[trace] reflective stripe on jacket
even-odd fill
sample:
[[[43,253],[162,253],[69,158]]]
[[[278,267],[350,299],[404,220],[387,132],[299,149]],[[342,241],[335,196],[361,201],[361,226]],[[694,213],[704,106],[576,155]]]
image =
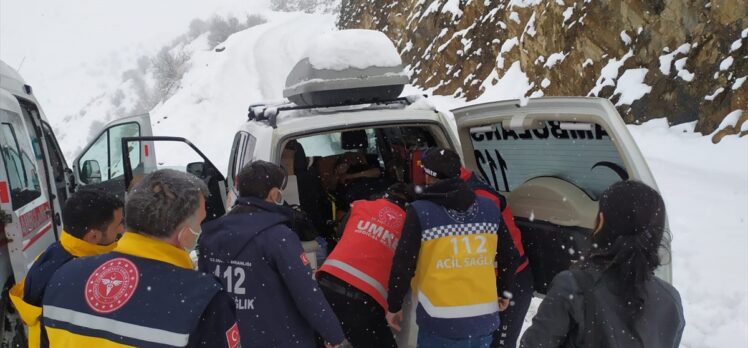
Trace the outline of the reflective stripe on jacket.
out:
[[[448,210],[430,201],[418,201],[413,203],[422,226],[421,245],[414,281],[419,303],[430,317],[447,319],[474,317],[498,312],[498,298],[496,276],[494,266],[498,243],[498,231],[500,222],[497,210],[490,201],[478,197],[475,204],[466,212],[462,213]]]
[[[384,308],[386,308],[387,284],[392,264],[393,255],[401,235],[405,214],[402,208],[386,199],[382,198],[372,201],[357,201],[353,203],[350,212],[341,240],[322,266],[319,271],[328,273],[348,283],[372,297]]]
[[[37,258],[27,274],[26,278],[12,287],[9,292],[10,298],[23,322],[28,328],[28,346],[32,348],[46,346],[46,338],[42,338],[42,331],[40,321],[42,310],[41,304],[45,288],[52,275],[63,265],[76,257],[91,256],[108,252],[116,248],[116,243],[106,246],[92,244],[77,238],[63,230],[60,235],[60,241],[52,244]]]
[[[180,347],[203,345],[194,341],[211,342],[214,346],[234,346],[238,344],[238,329],[231,331],[235,322],[231,300],[221,289],[220,284],[210,275],[194,271],[192,262],[185,251],[162,241],[128,231],[123,237],[113,253],[74,260],[59,269],[49,282],[43,301],[43,323],[47,330],[51,347],[120,347],[127,346],[150,347]],[[213,316],[224,315],[216,322],[223,325],[210,326],[217,332],[200,332],[200,325],[204,324],[206,313]],[[210,307],[220,295],[226,296],[224,312]],[[235,334],[237,340],[231,345],[230,334]]]

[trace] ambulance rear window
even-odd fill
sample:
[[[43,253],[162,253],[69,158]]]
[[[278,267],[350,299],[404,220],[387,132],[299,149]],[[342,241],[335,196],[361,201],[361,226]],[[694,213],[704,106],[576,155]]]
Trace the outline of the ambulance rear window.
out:
[[[511,191],[528,180],[538,177],[555,177],[568,181],[585,191],[592,199],[597,200],[602,192],[613,183],[622,180],[622,176],[626,176],[623,161],[606,131],[599,125],[589,125],[589,130],[569,130],[557,121],[547,121],[544,128],[521,131],[504,129],[500,123],[491,126],[492,131],[488,131],[485,126],[471,131],[471,139],[479,171],[485,180],[500,191]]]

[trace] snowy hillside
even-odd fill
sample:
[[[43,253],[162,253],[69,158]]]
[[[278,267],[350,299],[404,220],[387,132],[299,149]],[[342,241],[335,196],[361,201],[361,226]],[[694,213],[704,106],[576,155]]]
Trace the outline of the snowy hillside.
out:
[[[748,200],[748,137],[729,136],[715,146],[708,137],[693,132],[693,124],[670,128],[662,118],[637,126],[629,127],[650,165],[667,205],[674,240],[672,246],[675,285],[681,292],[685,306],[687,324],[682,347],[729,347],[748,346]],[[286,75],[306,49],[306,43],[315,37],[335,29],[334,15],[262,12],[268,22],[234,34],[216,47],[209,47],[203,34],[182,47],[189,56],[189,64],[174,94],[150,112],[155,135],[174,135],[191,139],[221,170],[226,171],[230,146],[237,126],[246,120],[248,105],[261,101],[281,99]],[[86,143],[90,135],[89,128],[105,114],[112,118],[117,107],[105,99],[100,99],[78,120],[77,130],[57,125],[68,160],[72,160],[74,152]],[[470,103],[522,97],[529,84],[527,76],[507,62],[509,69],[489,91],[491,95],[478,98]],[[107,94],[122,93],[121,106],[134,101],[132,81],[123,83]],[[438,106],[446,109],[466,104],[466,100],[435,96],[431,100]],[[423,93],[413,88],[407,88],[411,93]]]

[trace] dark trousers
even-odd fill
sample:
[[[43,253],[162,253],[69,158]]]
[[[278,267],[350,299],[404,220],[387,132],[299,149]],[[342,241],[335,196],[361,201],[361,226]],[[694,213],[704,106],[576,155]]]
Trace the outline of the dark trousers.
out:
[[[345,336],[354,348],[382,348],[397,347],[393,334],[386,322],[384,309],[372,298],[354,287],[328,274],[320,272],[320,288],[341,323]]]
[[[491,346],[493,348],[516,348],[519,335],[533,296],[534,289],[532,273],[529,266],[514,276],[519,290],[513,296],[511,305],[504,311],[500,313],[500,328],[492,334],[494,338]]]

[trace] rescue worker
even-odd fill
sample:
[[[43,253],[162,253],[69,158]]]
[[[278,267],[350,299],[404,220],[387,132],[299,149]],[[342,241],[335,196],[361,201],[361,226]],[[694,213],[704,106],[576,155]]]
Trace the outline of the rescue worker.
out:
[[[73,260],[60,268],[50,280],[43,301],[43,321],[52,347],[120,347],[127,346],[150,347],[238,347],[240,342],[233,301],[214,277],[194,270],[188,251],[194,247],[200,232],[200,224],[206,216],[205,199],[209,193],[206,185],[193,175],[172,170],[160,170],[145,176],[128,194],[125,206],[125,218],[127,230],[112,253]]]
[[[284,205],[282,189],[286,178],[284,170],[278,165],[263,161],[255,161],[240,170],[237,177],[239,195],[234,206],[228,214],[205,225],[205,231],[199,243],[199,269],[217,275],[234,298],[243,347],[316,347],[315,331],[319,333],[329,346],[338,346],[344,342],[345,337],[338,321],[313,278],[308,260],[297,235],[290,227],[294,210]]]
[[[503,195],[477,177],[474,173],[463,167],[459,177],[470,186],[477,196],[488,198],[500,209],[503,221],[507,227],[514,246],[520,257],[520,263],[514,273],[514,280],[516,284],[516,292],[512,294],[510,305],[506,310],[500,312],[500,319],[501,323],[499,330],[495,332],[492,347],[510,347],[515,348],[524,320],[532,299],[534,290],[533,276],[529,266],[529,261],[525,254],[521,236],[521,232],[515,224],[513,215],[506,199]]]
[[[60,234],[59,241],[52,244],[35,260],[24,279],[13,287],[10,291],[10,298],[28,329],[28,347],[48,346],[46,335],[42,333],[41,323],[42,301],[47,283],[56,270],[69,261],[77,257],[89,256],[101,254],[111,251],[116,245],[117,236],[124,232],[123,221],[123,202],[113,195],[103,191],[90,189],[77,191],[66,202],[62,210],[63,229]]]
[[[370,347],[377,348],[396,347],[397,345],[384,317],[386,305],[387,287],[394,252],[400,237],[405,216],[405,206],[413,199],[407,184],[400,183],[391,186],[383,197],[373,200],[360,200],[352,203],[350,210],[341,223],[340,228],[342,237],[336,248],[330,255],[317,273],[317,279],[324,294],[341,323],[346,337],[354,347]]]
[[[389,280],[388,312],[386,316],[388,323],[393,329],[400,331],[403,298],[414,275],[413,292],[417,299],[416,321],[419,329],[418,347],[490,347],[492,334],[499,326],[499,311],[508,307],[509,300],[498,296],[514,292],[513,274],[518,264],[519,258],[499,211],[490,200],[475,195],[468,185],[459,178],[461,166],[459,156],[449,149],[432,148],[426,152],[422,161],[427,186],[407,210],[401,239],[396,250]],[[498,253],[499,272],[501,280],[499,293],[494,265]]]

